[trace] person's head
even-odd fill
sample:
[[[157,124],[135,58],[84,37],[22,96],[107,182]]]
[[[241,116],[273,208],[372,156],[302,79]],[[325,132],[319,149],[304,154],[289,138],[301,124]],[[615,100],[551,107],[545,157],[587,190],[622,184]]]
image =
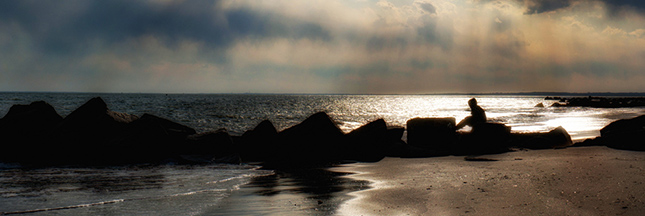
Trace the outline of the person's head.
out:
[[[468,102],[468,103],[470,107],[474,107],[477,106],[477,102],[475,98],[471,98]]]

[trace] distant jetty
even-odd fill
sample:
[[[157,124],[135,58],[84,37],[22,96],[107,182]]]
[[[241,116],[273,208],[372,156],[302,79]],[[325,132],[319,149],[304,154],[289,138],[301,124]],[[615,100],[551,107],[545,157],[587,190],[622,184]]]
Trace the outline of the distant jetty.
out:
[[[554,97],[550,96],[545,98],[545,100],[555,100],[559,101],[555,103],[551,106],[558,107],[582,107],[605,108],[613,108],[636,107],[645,107],[645,97],[598,97],[594,96],[580,97]]]

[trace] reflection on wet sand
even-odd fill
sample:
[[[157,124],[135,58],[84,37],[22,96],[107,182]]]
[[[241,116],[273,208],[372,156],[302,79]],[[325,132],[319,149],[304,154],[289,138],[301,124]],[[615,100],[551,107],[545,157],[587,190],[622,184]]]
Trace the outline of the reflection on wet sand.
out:
[[[349,193],[370,188],[369,181],[346,178],[352,173],[334,172],[330,171],[326,168],[298,168],[300,169],[275,170],[275,175],[262,176],[253,178],[250,183],[242,187],[239,193],[235,193],[218,209],[213,212],[220,214],[238,214],[242,212],[245,214],[276,214],[288,212],[311,215],[327,215],[335,213],[341,203],[352,198]]]

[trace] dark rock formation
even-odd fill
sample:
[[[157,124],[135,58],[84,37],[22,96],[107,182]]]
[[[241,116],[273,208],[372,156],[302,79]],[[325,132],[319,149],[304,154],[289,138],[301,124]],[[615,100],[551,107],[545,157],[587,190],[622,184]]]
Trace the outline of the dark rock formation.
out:
[[[59,116],[51,105],[41,101],[26,105],[15,105],[0,121],[0,136],[3,140],[0,161],[42,165],[113,165],[139,163],[179,162],[192,163],[224,162],[239,163],[241,159],[246,162],[261,162],[268,167],[277,166],[285,168],[320,166],[349,160],[353,161],[376,162],[387,156],[396,157],[428,157],[450,155],[474,155],[506,152],[511,147],[535,149],[556,148],[571,146],[571,138],[564,128],[559,127],[547,133],[533,133],[511,134],[510,127],[497,123],[482,123],[474,125],[471,133],[456,133],[454,118],[414,118],[407,122],[408,144],[400,140],[406,130],[401,127],[388,127],[383,118],[371,122],[347,134],[343,133],[326,113],[322,112],[312,115],[299,124],[279,132],[271,122],[266,120],[239,137],[231,137],[225,129],[199,134],[192,128],[147,113],[140,117],[111,111],[101,98],[93,98],[63,119]],[[614,148],[634,150],[645,150],[645,145],[641,143],[645,138],[645,115],[636,118],[616,121],[601,129],[601,137],[576,145],[606,145]]]
[[[268,120],[264,120],[258,124],[255,128],[244,133],[240,138],[236,139],[236,144],[242,160],[248,162],[255,162],[266,161],[277,154],[276,146],[277,144],[278,133],[274,125]]]
[[[132,122],[138,118],[136,116],[127,114],[110,111],[105,102],[99,97],[91,99],[68,115],[57,127],[52,130],[52,139],[54,143],[51,150],[57,153],[54,158],[49,159],[54,163],[57,161],[66,164],[73,164],[77,163],[84,164],[106,160],[115,149],[111,149],[109,143],[115,137],[123,135],[128,130],[128,123]]]
[[[486,154],[507,152],[510,144],[510,132],[511,128],[503,124],[497,123],[482,123],[474,126],[471,133],[462,134],[458,144],[453,148],[452,153],[458,155],[469,155]]]
[[[544,99],[549,100],[559,100],[559,103],[555,103],[554,105],[572,107],[584,107],[607,108],[632,107],[640,107],[645,106],[645,97],[595,97],[589,96],[587,97],[572,97],[568,98],[552,97],[548,97]]]
[[[645,115],[629,119],[618,120],[611,123],[600,130],[601,136],[599,141],[605,144],[609,147],[620,149],[630,150],[645,151]]]
[[[451,117],[447,118],[415,118],[407,121],[407,132],[408,144],[418,147],[442,151],[446,151],[452,148],[456,141],[455,122],[455,118]]]
[[[112,151],[114,155],[107,159],[112,163],[133,163],[158,162],[173,157],[187,150],[182,147],[179,144],[184,142],[188,136],[196,134],[195,130],[189,127],[149,114],[144,114],[138,119],[130,123],[123,134],[111,140],[109,147]]]
[[[342,154],[341,152],[342,148],[344,134],[336,125],[332,119],[325,112],[319,112],[309,117],[299,124],[286,129],[278,134],[278,151],[276,155],[272,156],[269,162],[284,165],[296,166],[300,163],[307,163],[311,164],[318,163],[327,163],[341,160]]]
[[[36,160],[42,157],[46,152],[40,147],[49,143],[47,135],[53,128],[61,122],[63,118],[59,115],[51,105],[43,101],[38,101],[27,105],[15,105],[11,107],[9,111],[0,121],[0,137],[3,139],[2,144],[3,151],[0,151],[0,156],[4,161],[15,162]]]
[[[341,150],[345,153],[344,159],[366,162],[374,162],[379,161],[385,157],[385,151],[389,146],[393,144],[394,138],[388,136],[388,129],[386,123],[383,119],[378,119],[352,131],[346,135],[347,146]],[[392,135],[396,137],[396,134]]]
[[[187,136],[185,144],[178,147],[177,153],[179,154],[181,158],[189,161],[190,162],[205,163],[216,162],[237,163],[241,162],[238,152],[235,148],[233,141],[225,128],[214,131],[203,133],[195,134]]]
[[[545,149],[562,148],[570,146],[573,144],[569,133],[561,126],[554,129],[547,133],[521,133],[513,135],[513,146],[530,149]]]

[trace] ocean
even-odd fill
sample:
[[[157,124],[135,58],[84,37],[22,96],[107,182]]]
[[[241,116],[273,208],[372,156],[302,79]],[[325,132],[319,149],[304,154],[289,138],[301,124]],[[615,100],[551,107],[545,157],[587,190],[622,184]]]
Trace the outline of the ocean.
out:
[[[454,117],[459,121],[470,114],[467,102],[471,97],[476,97],[481,107],[485,109],[489,120],[511,126],[513,132],[545,132],[560,126],[564,127],[576,142],[600,135],[598,130],[614,120],[634,117],[645,114],[645,108],[617,108],[549,107],[554,101],[544,100],[545,95],[320,95],[207,94],[116,94],[78,93],[0,93],[0,115],[4,116],[13,104],[26,104],[41,100],[48,102],[64,117],[93,97],[101,96],[111,110],[138,115],[149,113],[195,128],[199,132],[205,132],[225,127],[231,135],[240,135],[266,119],[271,120],[279,130],[295,125],[316,112],[326,111],[344,132],[348,132],[376,119],[382,118],[391,126],[404,126],[407,120],[417,117]],[[253,165],[155,165],[92,168],[64,167],[26,169],[13,164],[0,164],[0,212],[13,213],[76,215],[188,215],[218,214],[218,210],[235,191],[256,179],[277,174],[273,171],[260,169]],[[541,102],[547,107],[535,107]]]

